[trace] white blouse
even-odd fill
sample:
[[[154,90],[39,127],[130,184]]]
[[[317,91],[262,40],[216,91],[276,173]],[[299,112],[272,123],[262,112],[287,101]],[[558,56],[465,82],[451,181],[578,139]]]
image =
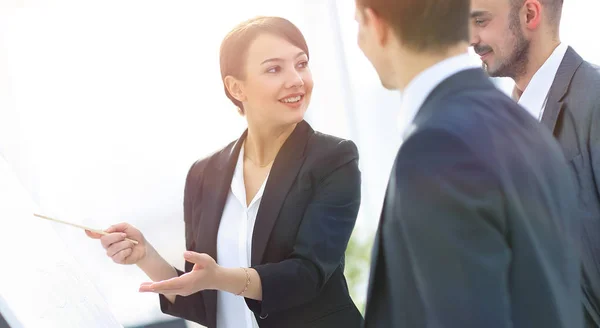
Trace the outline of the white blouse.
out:
[[[242,145],[235,169],[220,223],[217,239],[217,263],[222,266],[232,268],[249,267],[251,262],[251,250],[253,229],[265,186],[268,179],[268,175],[248,207],[246,204],[246,196],[244,180],[244,145]],[[253,313],[248,308],[243,297],[222,291],[217,291],[217,328],[259,328]]]

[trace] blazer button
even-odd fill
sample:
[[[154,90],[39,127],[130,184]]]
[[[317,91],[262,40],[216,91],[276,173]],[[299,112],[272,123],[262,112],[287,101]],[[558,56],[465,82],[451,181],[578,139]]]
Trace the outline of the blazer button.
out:
[[[268,316],[268,314],[264,315],[266,316],[262,316],[262,315],[258,317],[261,319],[266,319]]]

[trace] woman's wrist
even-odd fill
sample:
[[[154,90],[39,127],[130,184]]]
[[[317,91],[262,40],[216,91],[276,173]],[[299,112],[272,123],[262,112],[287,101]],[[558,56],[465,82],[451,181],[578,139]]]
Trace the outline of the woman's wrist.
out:
[[[156,250],[155,250],[151,244],[146,242],[145,245],[144,256],[136,263],[138,267],[143,270],[144,268],[149,266],[154,262],[156,262],[157,256],[160,257],[160,256]]]
[[[238,268],[225,268],[218,265],[215,270],[215,284],[214,289],[228,292],[233,294],[243,296],[243,292],[246,288],[248,277],[245,270],[249,270],[250,269]]]
[[[174,267],[167,262],[150,244],[146,244],[146,248],[144,257],[137,262],[137,266],[153,281],[160,281],[170,279],[178,276],[177,272]]]

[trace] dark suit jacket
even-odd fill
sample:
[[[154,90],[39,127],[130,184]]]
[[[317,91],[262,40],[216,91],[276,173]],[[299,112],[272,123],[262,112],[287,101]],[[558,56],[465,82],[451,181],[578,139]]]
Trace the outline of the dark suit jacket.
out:
[[[573,213],[570,217],[582,221],[581,236],[581,252],[583,273],[582,284],[584,306],[586,310],[587,327],[600,327],[600,69],[583,60],[570,46],[562,61],[549,93],[546,107],[541,121],[553,132],[561,146],[566,157],[569,162],[569,169],[578,186],[576,193],[579,203],[579,214]]]
[[[261,277],[263,302],[246,299],[247,304],[256,317],[260,327],[360,327],[363,318],[351,299],[344,275],[344,254],[357,217],[360,201],[360,175],[357,149],[354,143],[313,131],[309,124],[303,121],[298,125],[282,147],[273,164],[264,192],[257,216],[252,239],[251,264]],[[217,259],[217,232],[240,149],[246,136],[246,131],[239,139],[213,155],[194,164],[188,173],[185,190],[184,213],[187,250],[208,254]],[[173,305],[161,295],[161,310],[165,313],[193,321],[212,328],[216,327],[217,291],[207,290],[185,297],[177,296]],[[185,272],[191,271],[193,265],[186,261]]]
[[[581,328],[583,314],[578,301],[580,297],[579,261],[574,238],[572,212],[575,204],[573,183],[564,172],[569,168],[552,134],[492,84],[481,69],[469,69],[453,75],[437,86],[427,98],[416,117],[414,131],[402,144],[395,161],[387,190],[373,253],[373,261],[365,320],[365,327],[424,328],[493,328],[497,327],[550,328]]]

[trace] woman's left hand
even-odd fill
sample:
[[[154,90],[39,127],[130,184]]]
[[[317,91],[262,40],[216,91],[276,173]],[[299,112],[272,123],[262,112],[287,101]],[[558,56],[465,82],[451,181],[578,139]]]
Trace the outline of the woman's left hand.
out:
[[[189,262],[194,263],[193,269],[189,272],[177,277],[157,282],[148,282],[142,283],[139,289],[140,292],[152,292],[167,295],[176,295],[187,296],[206,289],[215,289],[217,280],[217,272],[220,267],[212,257],[206,254],[188,251],[184,253],[184,258]]]

